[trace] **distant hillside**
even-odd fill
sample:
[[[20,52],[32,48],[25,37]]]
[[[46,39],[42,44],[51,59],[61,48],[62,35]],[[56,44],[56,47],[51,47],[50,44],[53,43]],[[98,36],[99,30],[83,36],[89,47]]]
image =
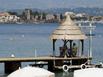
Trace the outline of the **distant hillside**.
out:
[[[74,12],[81,13],[86,13],[90,15],[102,15],[103,17],[103,8],[76,8],[71,10]]]
[[[80,7],[78,8],[54,8],[45,10],[45,11],[55,13],[63,13],[67,11],[75,12],[76,13],[86,13],[90,15],[102,15],[103,17],[103,8],[84,8]]]
[[[51,13],[63,13],[67,11],[69,11],[77,13],[86,13],[90,15],[99,15],[103,16],[103,8],[90,8],[86,7],[88,8],[78,7],[80,8],[52,8],[43,10],[35,8],[31,8],[33,12],[34,11],[44,12]],[[24,9],[14,9],[10,10],[6,10],[8,11],[17,12],[19,14],[21,14],[22,13]]]

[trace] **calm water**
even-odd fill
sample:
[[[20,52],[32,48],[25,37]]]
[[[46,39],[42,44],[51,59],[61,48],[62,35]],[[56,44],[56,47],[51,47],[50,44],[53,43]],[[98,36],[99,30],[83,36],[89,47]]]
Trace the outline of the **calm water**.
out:
[[[47,55],[51,55],[52,53],[52,42],[49,37],[50,37],[51,33],[60,25],[56,24],[0,24],[0,57],[10,57],[11,54],[13,54],[17,57],[30,57],[35,56],[35,52],[33,51],[37,50],[36,55],[40,56]],[[93,42],[93,63],[99,63],[101,60],[103,63],[103,24],[96,24],[96,29],[94,31],[95,37],[94,35]],[[56,72],[56,77],[72,77],[72,73]],[[0,77],[5,77],[4,74],[3,64],[0,64]],[[88,51],[88,40],[86,40],[85,45],[86,45],[85,47],[85,51]],[[56,45],[61,46],[59,45],[63,42],[59,41],[58,43],[58,40]],[[56,47],[56,52],[57,50],[56,54],[58,55],[58,47]],[[21,65],[25,66],[29,63],[24,63]]]

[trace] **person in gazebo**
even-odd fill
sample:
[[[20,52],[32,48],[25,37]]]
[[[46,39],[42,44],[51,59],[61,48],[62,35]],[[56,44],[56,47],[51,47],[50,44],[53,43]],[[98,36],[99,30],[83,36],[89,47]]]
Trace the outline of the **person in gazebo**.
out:
[[[60,57],[67,57],[67,48],[68,50],[67,46],[61,46],[63,47],[59,47],[60,53]]]
[[[59,47],[60,53],[60,57],[63,57],[64,53],[63,52],[63,47]]]
[[[72,57],[72,53],[70,48],[68,48],[67,51],[67,57]]]
[[[72,56],[75,57],[77,53],[77,48],[76,43],[73,43],[72,50]]]

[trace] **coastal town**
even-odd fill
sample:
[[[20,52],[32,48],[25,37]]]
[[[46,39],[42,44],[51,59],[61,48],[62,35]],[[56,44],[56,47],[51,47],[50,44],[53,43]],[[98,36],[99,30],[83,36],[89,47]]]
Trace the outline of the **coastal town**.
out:
[[[11,23],[15,23],[19,24],[26,23],[32,23],[36,24],[41,23],[54,23],[61,22],[64,18],[65,17],[63,13],[49,13],[36,11],[32,11],[32,9],[24,9],[21,14],[19,14],[16,12],[10,12],[12,11],[6,12],[0,12],[0,23],[7,23],[5,24]],[[91,20],[96,22],[103,23],[103,16],[92,16],[88,14],[84,13],[77,13],[69,11],[68,12],[70,13],[71,17],[74,21],[91,21]]]

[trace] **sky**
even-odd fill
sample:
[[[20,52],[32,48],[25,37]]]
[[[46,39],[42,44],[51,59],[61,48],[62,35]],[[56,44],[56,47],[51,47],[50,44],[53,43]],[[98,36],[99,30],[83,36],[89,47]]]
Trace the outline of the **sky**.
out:
[[[98,7],[102,8],[103,6],[103,0],[0,0],[0,9],[17,9],[32,8],[46,9],[51,8],[68,8],[83,7]]]

